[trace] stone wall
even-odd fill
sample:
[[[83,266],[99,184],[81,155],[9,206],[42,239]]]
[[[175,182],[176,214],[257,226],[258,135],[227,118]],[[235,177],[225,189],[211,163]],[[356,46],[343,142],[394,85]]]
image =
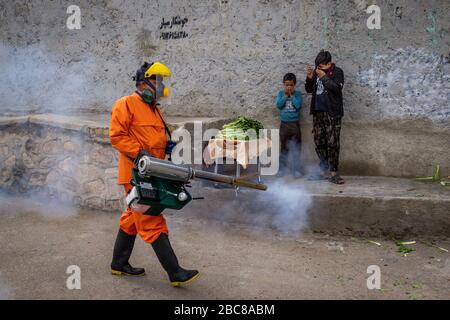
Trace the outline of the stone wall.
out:
[[[11,193],[33,195],[43,198],[50,197],[70,203],[71,205],[103,210],[119,210],[123,208],[124,189],[117,184],[117,170],[118,152],[112,148],[109,139],[108,118],[85,115],[83,118],[78,117],[58,116],[50,114],[43,115],[11,117],[0,117],[0,190]],[[183,128],[192,133],[195,128],[191,118],[168,118],[170,130]],[[221,127],[226,120],[219,118],[196,118],[203,132],[211,128]]]
[[[13,193],[39,194],[60,199],[76,206],[82,206],[97,209],[108,210],[123,208],[123,189],[117,185],[117,152],[107,143],[101,143],[105,133],[100,129],[95,130],[79,131],[35,124],[25,123],[3,127],[0,139],[0,160],[2,164],[0,174],[0,187]],[[106,128],[106,138],[109,132]]]

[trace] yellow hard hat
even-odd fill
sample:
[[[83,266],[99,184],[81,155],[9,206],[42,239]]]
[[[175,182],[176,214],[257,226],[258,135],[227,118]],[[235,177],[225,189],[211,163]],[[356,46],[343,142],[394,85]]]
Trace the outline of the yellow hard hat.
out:
[[[159,62],[155,62],[146,70],[144,74],[144,78],[149,78],[154,75],[159,75],[163,77],[169,77],[171,76],[171,72],[168,67],[163,64]]]

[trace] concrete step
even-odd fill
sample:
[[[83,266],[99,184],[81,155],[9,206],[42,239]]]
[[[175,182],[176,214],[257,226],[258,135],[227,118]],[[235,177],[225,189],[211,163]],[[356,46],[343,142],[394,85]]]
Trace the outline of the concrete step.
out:
[[[97,142],[102,142],[109,143],[109,128],[110,114],[101,114],[87,113],[85,114],[70,115],[54,114],[38,114],[11,116],[12,115],[0,115],[0,127],[8,127],[27,124],[36,125],[44,127],[50,127],[87,133],[91,138]],[[201,123],[202,130],[206,130],[212,128],[220,128],[231,118],[221,117],[192,117],[170,116],[166,116],[165,119],[170,129],[175,130],[178,128],[184,128],[192,133],[194,128],[194,123]]]
[[[444,187],[436,182],[432,183],[420,182],[410,179],[378,177],[345,176],[345,185],[335,185],[325,181],[309,181],[305,178],[295,179],[291,177],[280,178],[266,177],[265,182],[269,188],[265,192],[246,189],[240,189],[237,195],[234,189],[215,189],[209,182],[195,183],[192,192],[195,196],[204,196],[205,200],[194,201],[178,214],[201,218],[223,220],[263,227],[274,228],[286,233],[307,230],[321,232],[360,236],[380,236],[402,238],[418,235],[450,237],[450,188]]]

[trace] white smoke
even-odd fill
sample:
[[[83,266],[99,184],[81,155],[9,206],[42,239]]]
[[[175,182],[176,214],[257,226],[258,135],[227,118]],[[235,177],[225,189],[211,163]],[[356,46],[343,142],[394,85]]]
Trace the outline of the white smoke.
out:
[[[92,110],[94,105],[109,103],[109,99],[114,96],[113,89],[104,81],[97,81],[102,77],[95,74],[97,62],[89,56],[75,57],[67,57],[56,54],[46,48],[37,46],[15,47],[9,46],[0,42],[0,95],[2,99],[0,107],[0,112],[4,115],[8,113],[14,114],[39,113],[56,113],[60,114],[73,113],[88,109]]]
[[[303,184],[308,174],[317,171],[317,166],[313,167],[302,164],[300,158],[301,152],[298,144],[289,140],[287,156],[280,163],[280,176],[262,176],[262,182],[268,186],[267,191],[257,191],[241,187],[233,199],[229,198],[236,192],[219,184],[216,187],[228,189],[222,193],[218,192],[210,197],[221,199],[221,205],[211,207],[206,213],[199,213],[228,223],[235,221],[251,225],[256,233],[263,232],[267,228],[272,228],[283,234],[291,234],[297,236],[309,228],[308,214],[312,204],[312,196]],[[200,196],[202,187],[198,186],[195,192]],[[234,176],[234,172],[219,172],[218,173]],[[203,208],[194,208],[190,209],[195,212]],[[247,168],[249,173],[253,169]],[[277,157],[279,152],[275,152]],[[212,201],[207,199],[203,201]]]
[[[267,183],[268,189],[262,193],[258,193],[257,201],[261,202],[265,208],[270,208],[272,213],[271,220],[271,225],[282,233],[296,235],[308,228],[308,211],[312,204],[312,197],[303,185],[303,179],[298,179],[306,174],[311,169],[301,161],[302,146],[294,140],[296,138],[291,138],[287,143],[287,152],[284,154],[280,153],[280,166],[279,171],[280,177],[273,179],[269,178]]]
[[[261,201],[267,208],[271,208],[273,213],[272,220],[272,226],[283,233],[300,233],[308,228],[308,211],[312,204],[312,197],[302,184],[302,180],[293,178],[292,176],[286,176],[267,183],[268,189],[264,192],[258,194],[257,201]]]
[[[93,106],[107,94],[108,83],[97,81],[94,73],[96,62],[88,56],[70,58],[56,54],[44,47],[37,46],[13,47],[0,43],[0,95],[2,99],[0,106],[0,116],[21,114],[52,113],[63,115],[80,113],[86,109],[93,110]],[[44,142],[39,136],[34,136],[26,122],[22,127],[14,127],[12,132],[6,132],[0,143],[7,152],[0,152],[0,169],[3,173],[0,183],[0,189],[8,190],[0,199],[3,208],[16,200],[10,193],[19,193],[26,197],[27,204],[36,212],[52,217],[66,217],[74,215],[77,211],[77,204],[72,199],[76,199],[76,191],[78,187],[74,179],[60,179],[55,173],[61,173],[68,161],[73,168],[77,168],[84,155],[64,150],[63,143],[55,143],[51,150],[44,148]],[[68,138],[73,144],[81,144],[76,133]],[[29,137],[25,140],[23,132],[29,132]],[[109,95],[110,100],[118,94],[116,93]],[[67,130],[64,134],[71,134]],[[55,130],[54,135],[58,134]]]
[[[74,216],[78,213],[78,209],[69,201],[49,195],[44,192],[37,193],[33,190],[31,194],[26,194],[26,197],[12,194],[7,194],[4,192],[0,192],[1,215],[37,214],[47,218],[68,218]]]

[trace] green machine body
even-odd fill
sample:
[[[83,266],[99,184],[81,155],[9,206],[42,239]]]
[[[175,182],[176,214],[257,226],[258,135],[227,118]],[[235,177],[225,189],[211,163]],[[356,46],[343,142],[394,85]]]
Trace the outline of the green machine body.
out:
[[[126,198],[127,205],[134,210],[149,215],[160,215],[165,208],[179,210],[181,209],[192,200],[192,197],[186,189],[186,183],[184,182],[165,179],[153,176],[150,177],[141,175],[137,169],[132,169],[132,181],[133,187]]]

